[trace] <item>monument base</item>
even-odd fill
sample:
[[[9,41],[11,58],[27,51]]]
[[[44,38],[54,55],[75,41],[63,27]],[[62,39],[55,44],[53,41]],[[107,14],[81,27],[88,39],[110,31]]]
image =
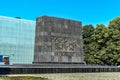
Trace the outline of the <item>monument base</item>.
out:
[[[33,65],[37,65],[36,64],[40,65],[45,64],[43,65],[47,64],[45,65],[51,65],[49,64],[54,65],[52,66],[59,64],[57,65],[63,64],[61,65],[65,64],[63,65],[72,64],[70,65],[74,64],[81,65],[85,65],[87,63],[83,62],[33,62]]]
[[[3,74],[1,75],[6,74],[38,74],[42,73],[40,74],[47,73],[86,73],[86,72],[88,73],[91,72],[89,73],[94,72],[120,72],[120,68],[117,66],[104,66],[96,65],[98,66],[85,65],[81,66],[83,65],[80,66],[79,64],[53,64],[55,65],[51,64],[14,64],[16,65],[12,65],[0,66],[0,74]]]

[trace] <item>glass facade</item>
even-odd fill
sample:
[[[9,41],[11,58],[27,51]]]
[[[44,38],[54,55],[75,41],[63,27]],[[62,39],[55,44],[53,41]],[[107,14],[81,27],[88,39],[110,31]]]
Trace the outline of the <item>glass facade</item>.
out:
[[[14,64],[31,64],[33,62],[34,52],[34,48],[35,32],[35,25],[36,25],[35,21],[33,21],[21,19],[8,17],[0,16],[0,54],[5,60],[6,58],[8,62],[6,63],[11,65]],[[4,59],[3,61],[5,61]]]

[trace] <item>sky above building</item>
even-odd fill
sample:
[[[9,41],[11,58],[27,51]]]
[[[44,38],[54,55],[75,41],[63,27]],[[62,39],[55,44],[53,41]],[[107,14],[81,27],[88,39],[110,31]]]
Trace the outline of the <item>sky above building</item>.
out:
[[[88,24],[93,24],[95,26],[97,24],[105,24],[107,26],[110,20],[111,20],[119,16],[120,16],[120,0],[0,0],[0,15],[3,16],[16,17],[20,17],[26,19],[32,20],[36,20],[36,17],[45,15],[50,16],[52,16],[64,18],[75,20],[81,21],[83,25]]]

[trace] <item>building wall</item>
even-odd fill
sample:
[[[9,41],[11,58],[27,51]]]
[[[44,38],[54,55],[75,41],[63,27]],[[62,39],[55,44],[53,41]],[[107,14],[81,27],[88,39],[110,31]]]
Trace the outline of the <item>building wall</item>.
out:
[[[12,18],[8,17],[0,16],[0,55],[7,56],[9,57],[9,60],[10,64],[31,64],[33,60],[34,52],[34,46],[35,30],[35,21],[26,20],[22,19]]]
[[[82,26],[81,22],[77,21],[64,19],[60,18],[51,17],[47,16],[42,16],[44,17],[38,17],[36,21],[36,26],[35,41],[34,62],[34,63],[45,62],[81,62],[83,61],[83,57],[82,40]]]

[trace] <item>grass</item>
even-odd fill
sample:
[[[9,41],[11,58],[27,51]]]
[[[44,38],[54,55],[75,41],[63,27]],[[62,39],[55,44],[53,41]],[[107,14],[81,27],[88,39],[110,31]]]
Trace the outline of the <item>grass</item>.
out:
[[[47,78],[36,77],[33,77],[29,76],[31,77],[27,76],[16,76],[14,77],[1,77],[0,80],[51,80]]]
[[[120,80],[120,72],[107,72],[109,73],[106,72],[104,73],[57,73],[51,74],[53,73],[49,74],[20,74],[10,75],[6,75],[9,77],[1,77],[0,80]]]

